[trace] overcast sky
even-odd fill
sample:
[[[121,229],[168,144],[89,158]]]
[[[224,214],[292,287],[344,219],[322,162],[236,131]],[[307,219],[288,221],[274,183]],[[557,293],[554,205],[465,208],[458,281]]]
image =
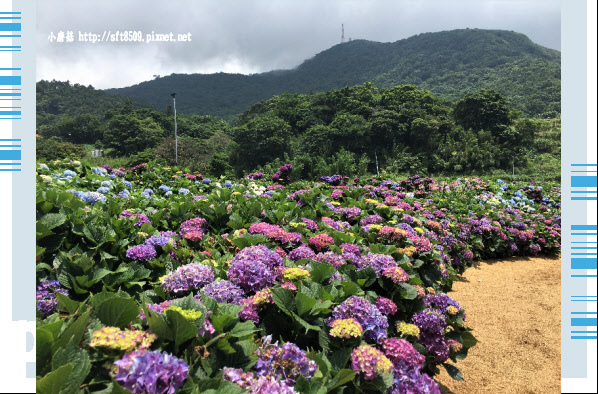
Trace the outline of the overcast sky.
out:
[[[362,39],[383,42],[393,42],[419,33],[466,28],[498,29],[511,30],[522,33],[538,44],[560,51],[560,0],[104,0],[100,1],[70,0],[37,0],[37,80],[66,80],[103,89],[128,86],[151,79],[156,75],[169,75],[173,73],[205,73],[224,72],[249,74],[278,69],[289,69],[341,41],[341,24],[344,24],[345,38]],[[146,34],[157,33],[191,34],[190,42],[102,42],[92,43],[79,41],[79,33],[90,32],[103,36],[105,31],[141,31],[145,40]],[[74,42],[51,42],[49,38],[52,32],[56,38],[61,31],[74,33]]]

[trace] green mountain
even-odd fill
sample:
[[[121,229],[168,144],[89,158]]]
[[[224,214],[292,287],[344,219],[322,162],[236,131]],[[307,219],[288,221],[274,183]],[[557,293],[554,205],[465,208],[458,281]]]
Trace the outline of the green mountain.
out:
[[[208,114],[231,120],[257,102],[284,93],[301,93],[318,92],[370,82],[381,88],[404,84],[413,84],[422,89],[427,89],[441,99],[456,101],[466,94],[486,88],[493,89],[507,97],[513,107],[530,116],[553,116],[560,113],[560,52],[537,45],[524,35],[510,31],[471,29],[456,30],[421,34],[391,43],[356,40],[334,46],[320,53],[291,70],[279,70],[250,75],[218,73],[214,74],[174,74],[124,88],[106,90],[110,92],[149,102],[160,108],[164,108],[171,103],[170,92],[177,91],[177,109],[183,113]]]

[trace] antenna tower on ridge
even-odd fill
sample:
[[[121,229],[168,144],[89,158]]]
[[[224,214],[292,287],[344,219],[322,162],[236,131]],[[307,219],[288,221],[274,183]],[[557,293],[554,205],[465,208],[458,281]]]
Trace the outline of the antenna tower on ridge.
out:
[[[342,24],[342,30],[341,43],[345,43],[344,30],[344,24]]]

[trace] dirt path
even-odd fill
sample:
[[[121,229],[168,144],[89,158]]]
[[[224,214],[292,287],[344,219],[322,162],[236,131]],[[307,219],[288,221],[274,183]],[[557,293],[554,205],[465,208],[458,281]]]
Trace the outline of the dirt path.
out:
[[[561,363],[560,336],[560,258],[519,258],[484,262],[465,271],[462,280],[453,283],[453,290],[450,294],[466,311],[468,324],[474,329],[473,333],[480,342],[470,350],[467,359],[459,361],[456,365],[463,373],[465,381],[454,381],[441,366],[441,373],[435,377],[444,393],[560,393],[560,367]]]

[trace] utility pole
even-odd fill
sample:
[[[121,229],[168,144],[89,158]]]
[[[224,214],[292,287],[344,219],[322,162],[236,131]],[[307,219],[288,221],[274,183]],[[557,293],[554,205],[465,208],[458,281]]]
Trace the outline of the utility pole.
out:
[[[176,109],[176,93],[170,93],[173,98],[174,119],[175,123],[175,164],[179,165],[178,164],[178,141],[177,128]]]
[[[377,152],[375,152],[376,165],[377,175],[379,178],[378,160],[377,157]]]

